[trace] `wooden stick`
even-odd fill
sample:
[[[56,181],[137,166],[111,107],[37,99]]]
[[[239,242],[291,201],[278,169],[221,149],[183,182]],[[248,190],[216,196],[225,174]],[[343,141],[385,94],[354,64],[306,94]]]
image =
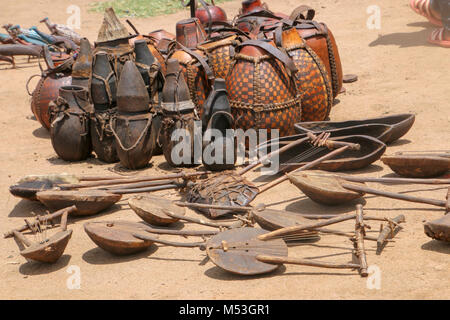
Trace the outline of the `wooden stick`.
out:
[[[286,242],[296,242],[308,240],[313,239],[317,239],[319,236],[318,232],[314,231],[310,232],[308,232],[291,235],[281,236],[280,239],[282,239]]]
[[[37,221],[36,221],[31,224],[31,228],[37,226],[39,222],[42,222],[47,220],[51,220],[55,218],[59,217],[65,213],[66,212],[69,214],[75,212],[77,210],[76,206],[72,206],[60,210],[48,215],[35,217]],[[29,230],[29,226],[28,225],[24,225],[16,229],[9,231],[4,234],[4,238],[8,238],[13,236],[14,235],[14,231],[21,232]]]
[[[398,226],[397,228],[390,223],[382,229],[377,239],[377,255],[381,254],[382,251],[388,239],[392,239],[394,237],[396,229],[398,229]],[[404,215],[400,215],[390,220],[393,222],[397,225],[405,222],[405,217]]]
[[[187,185],[185,184],[166,184],[168,185],[163,185],[152,187],[143,188],[129,189],[112,190],[108,190],[108,192],[115,194],[127,194],[142,193],[158,191],[164,190],[181,188]]]
[[[25,176],[22,180],[40,180],[50,178],[50,180],[70,178],[75,179],[81,181],[92,181],[109,180],[122,179],[125,177],[121,176],[103,176],[81,175],[63,174],[65,173],[61,174],[57,174],[39,175],[29,175]]]
[[[354,242],[355,254],[359,261],[360,266],[359,270],[362,277],[368,277],[368,268],[365,250],[364,241],[364,237],[366,236],[364,220],[363,213],[363,207],[360,203],[357,206],[356,220],[355,227],[355,237]]]
[[[129,25],[135,32],[136,35],[139,35],[140,34],[136,27],[135,27],[129,19],[126,19],[126,21]]]
[[[313,168],[324,161],[328,160],[342,153],[348,149],[359,149],[360,145],[352,143],[342,142],[330,142],[326,138],[324,142],[329,149],[340,147],[339,148],[315,160],[310,162],[292,172],[299,172],[307,170]],[[289,179],[286,174],[284,176],[272,182],[265,185],[260,188],[259,193],[260,194]],[[320,139],[324,133],[322,133],[317,136],[311,132],[307,133],[308,138],[312,140],[314,144],[320,143]]]
[[[308,173],[308,175],[315,176],[322,176],[327,177],[331,176],[342,179],[347,181],[356,182],[364,182],[385,183],[389,183],[424,184],[433,184],[431,185],[440,184],[450,184],[450,179],[429,179],[407,178],[400,178],[395,177],[391,178],[381,177],[382,178],[372,177],[361,177],[348,175],[338,174],[324,174]]]
[[[344,183],[340,185],[346,189],[354,191],[377,195],[394,199],[407,201],[411,202],[428,204],[441,207],[446,207],[446,201],[441,200],[424,198],[407,195],[374,189],[366,187],[347,184]]]
[[[326,268],[341,269],[358,269],[361,267],[357,264],[337,264],[325,262],[321,262],[315,261],[308,259],[295,258],[289,257],[271,256],[265,255],[259,255],[255,258],[262,262],[274,264],[292,264],[309,266]]]
[[[398,155],[400,155],[406,153],[438,153],[449,154],[450,156],[450,150],[421,150],[417,151],[415,150],[411,150],[409,151],[400,151],[393,154]]]
[[[266,240],[296,232],[306,230],[310,230],[330,225],[334,224],[353,219],[356,217],[356,214],[347,214],[323,221],[315,223],[303,225],[293,226],[280,229],[258,236],[258,239],[262,240]]]
[[[149,227],[144,229],[147,232],[155,234],[171,235],[188,236],[208,236],[215,235],[219,232],[217,230],[191,231],[183,230],[163,229],[158,229]]]
[[[247,206],[234,206],[220,205],[206,204],[194,203],[175,201],[174,204],[181,207],[185,207],[205,209],[211,209],[226,210],[238,212],[253,211],[257,212],[266,209],[266,205],[262,204],[255,207]],[[302,217],[310,219],[330,219],[335,218],[341,216],[340,214],[324,215],[316,214],[308,214],[279,210],[286,212],[294,213]],[[371,216],[365,216],[365,220],[380,221],[390,221],[386,218],[382,218]]]
[[[346,146],[353,150],[360,150],[360,146],[359,144],[351,143],[343,141],[335,141],[331,139],[325,139],[324,142],[324,146],[325,146],[329,149],[335,149],[340,148]],[[307,136],[312,140],[314,140],[317,138],[316,135],[311,132],[306,132]]]
[[[179,181],[175,180],[170,181],[164,180],[159,180],[155,181],[149,181],[127,184],[121,184],[107,187],[105,186],[100,187],[96,187],[96,189],[101,190],[111,191],[118,190],[134,189],[148,187],[158,186],[179,183]]]
[[[447,192],[446,199],[447,200],[446,203],[446,214],[450,213],[450,187],[449,187]]]
[[[442,184],[450,184],[450,179],[429,179],[407,178],[385,178],[363,177],[356,177],[344,175],[340,176],[336,176],[348,181],[359,182],[364,182],[387,183],[391,183],[422,184],[429,184],[433,185]]]
[[[191,18],[195,18],[196,16],[196,0],[190,0],[190,1],[188,5],[190,6],[190,10]]]
[[[99,181],[95,181],[83,183],[75,184],[62,184],[59,186],[63,189],[68,190],[72,189],[93,187],[102,186],[124,184],[126,184],[138,182],[164,180],[168,180],[180,178],[183,179],[199,176],[211,173],[212,172],[206,171],[205,172],[183,173],[183,172],[175,174],[169,174],[158,176],[146,176],[131,178],[118,179]]]
[[[338,214],[327,215],[313,214],[307,214],[292,212],[293,213],[297,214],[302,217],[313,220],[330,219],[340,216],[342,215]],[[288,212],[290,211],[285,211]]]
[[[94,181],[107,180],[111,180],[124,179],[124,176],[116,175],[118,176],[101,176],[83,175],[79,175],[81,176],[76,175],[76,178],[81,181]]]
[[[68,211],[67,211],[62,214],[61,221],[60,225],[62,230],[65,231],[67,230],[67,223],[68,215]]]
[[[442,150],[434,150],[430,151],[403,151],[394,153],[394,155],[401,155],[416,154],[422,156],[434,156],[447,158],[450,157],[450,151]]]
[[[198,247],[204,246],[206,244],[204,242],[188,243],[175,242],[166,240],[164,240],[147,235],[140,234],[134,233],[133,236],[139,239],[149,241],[156,243],[158,243],[170,246],[179,247],[185,247],[189,248]]]
[[[29,231],[30,229],[33,234],[36,234],[38,230],[37,231],[38,224],[33,225],[27,220],[29,219],[24,219],[25,224],[28,228]]]
[[[313,229],[318,231],[321,233],[334,234],[332,235],[344,236],[349,238],[353,238],[355,236],[350,234],[336,230],[327,229],[321,228],[316,228],[318,229]],[[369,236],[364,236],[365,241],[366,240],[373,241],[377,241],[377,238]]]
[[[364,219],[367,221],[375,221],[390,222],[397,226],[397,224],[395,222],[388,218],[382,218],[370,216],[364,216]]]
[[[316,232],[327,234],[330,234],[338,236],[343,236],[349,238],[354,238],[354,234],[353,233],[351,234],[344,232],[336,230],[320,228],[316,228],[303,233],[303,232],[291,234],[279,237],[286,241],[300,239],[304,239],[304,236],[308,236],[317,235],[317,234],[313,232]],[[377,241],[377,237],[365,236],[364,239],[370,241]],[[389,240],[387,241],[391,241],[393,240]]]
[[[173,218],[179,219],[185,221],[191,222],[207,226],[218,228],[229,228],[231,225],[220,224],[203,220],[204,219],[199,219],[191,217],[188,217],[181,215],[176,214],[167,210],[163,210],[164,214],[165,214]]]
[[[14,237],[17,239],[26,246],[29,247],[33,244],[27,239],[25,237],[23,234],[15,230],[13,231],[12,232]]]
[[[300,168],[292,172],[298,172],[310,169],[316,166],[324,161],[328,160],[342,153],[351,147],[347,146],[344,146],[329,153],[313,161],[306,164]],[[272,182],[265,185],[258,189],[260,190],[259,194],[260,194],[266,191],[287,180],[288,180],[288,176],[284,175],[283,177],[279,178]]]

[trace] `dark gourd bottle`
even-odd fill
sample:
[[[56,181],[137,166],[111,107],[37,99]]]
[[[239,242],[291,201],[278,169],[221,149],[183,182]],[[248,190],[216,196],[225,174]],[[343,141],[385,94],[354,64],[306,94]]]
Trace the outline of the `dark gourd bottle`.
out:
[[[116,96],[117,92],[116,85],[116,77],[112,69],[106,52],[101,51],[96,53],[94,57],[92,75],[91,88],[91,96],[94,106],[95,110],[106,110],[115,106],[116,104]]]

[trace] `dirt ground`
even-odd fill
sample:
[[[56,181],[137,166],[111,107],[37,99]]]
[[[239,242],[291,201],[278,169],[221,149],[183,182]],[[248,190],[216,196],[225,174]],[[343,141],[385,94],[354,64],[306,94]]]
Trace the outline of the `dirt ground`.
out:
[[[371,196],[365,196],[365,210],[371,215],[390,218],[403,213],[407,220],[404,230],[398,234],[395,243],[389,244],[381,255],[375,255],[376,242],[366,242],[369,264],[377,266],[381,272],[380,290],[372,289],[356,273],[289,265],[268,276],[245,278],[224,273],[210,262],[203,264],[205,253],[195,249],[182,249],[160,246],[143,253],[127,257],[115,257],[96,247],[83,230],[84,222],[111,219],[140,221],[124,200],[110,210],[90,219],[77,219],[68,226],[74,231],[64,255],[55,265],[43,265],[26,261],[19,253],[16,243],[10,239],[0,241],[0,299],[450,299],[450,245],[431,240],[423,233],[423,221],[442,217],[443,210],[425,205],[407,203]],[[371,0],[321,0],[312,2],[317,12],[317,20],[327,23],[337,39],[345,73],[355,73],[360,77],[358,82],[345,85],[347,92],[338,97],[340,101],[331,112],[332,120],[346,120],[408,112],[416,114],[416,124],[405,137],[389,147],[387,153],[403,150],[449,149],[450,123],[449,101],[450,65],[449,50],[428,45],[426,39],[432,26],[408,8],[408,1]],[[1,139],[0,146],[0,201],[2,212],[0,223],[2,233],[23,223],[23,219],[45,211],[41,205],[18,199],[10,195],[8,187],[24,175],[67,172],[77,174],[108,174],[112,170],[133,174],[115,165],[104,164],[94,159],[79,163],[67,163],[58,159],[52,148],[48,133],[34,119],[30,109],[30,99],[25,90],[25,83],[30,76],[39,72],[36,64],[20,60],[18,69],[12,70],[6,65],[0,64],[0,107],[4,111],[0,124]],[[88,0],[31,1],[30,0],[3,1],[0,13],[0,23],[16,23],[26,27],[37,24],[45,16],[58,23],[65,23],[69,15],[65,9],[75,3],[81,7],[81,33],[94,41],[102,20],[102,14],[88,13]],[[348,213],[354,211],[355,204],[329,208],[314,204],[289,183],[285,183],[256,199],[255,203],[264,203],[274,208],[307,213]],[[347,262],[351,260],[351,243],[343,237],[325,236],[316,244],[290,247],[289,254],[296,257],[319,258],[324,261]],[[175,22],[188,16],[188,11],[167,16],[132,20],[141,32],[164,28],[173,32]],[[409,191],[415,195],[443,200],[447,189],[437,186],[380,186],[395,191]],[[381,8],[381,29],[369,30],[366,26],[368,6],[376,4]],[[275,11],[288,13],[302,2],[267,0],[269,7]],[[150,167],[136,174],[149,174],[168,171],[163,156],[153,158]],[[379,161],[365,170],[353,174],[379,176],[389,174],[390,170]],[[71,266],[79,266],[81,274],[81,289],[69,289],[67,283],[71,276]],[[240,0],[223,4],[231,18],[238,12]],[[166,196],[176,198],[177,192],[161,192]],[[379,230],[379,223],[371,223],[373,231]],[[342,226],[343,231],[354,227],[349,223]],[[185,223],[185,228],[200,228]]]

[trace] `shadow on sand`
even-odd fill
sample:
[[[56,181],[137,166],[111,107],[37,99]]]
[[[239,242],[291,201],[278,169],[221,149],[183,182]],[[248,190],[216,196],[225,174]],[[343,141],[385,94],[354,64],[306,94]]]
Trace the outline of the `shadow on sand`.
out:
[[[387,46],[391,45],[398,46],[399,48],[422,47],[433,47],[434,45],[428,43],[427,39],[430,34],[433,27],[430,23],[424,22],[417,22],[408,24],[409,27],[417,27],[422,28],[422,30],[411,32],[402,32],[392,33],[384,35],[379,35],[378,39],[375,40],[369,44],[369,47],[374,47],[382,45]]]
[[[68,265],[70,261],[71,257],[70,255],[62,255],[56,263],[52,264],[47,264],[34,261],[29,261],[23,264],[19,268],[19,272],[24,275],[30,275],[28,276],[48,274],[62,269]]]
[[[450,254],[450,244],[446,242],[442,241],[434,240],[432,240],[422,245],[421,248],[424,250],[431,251],[444,254]]]

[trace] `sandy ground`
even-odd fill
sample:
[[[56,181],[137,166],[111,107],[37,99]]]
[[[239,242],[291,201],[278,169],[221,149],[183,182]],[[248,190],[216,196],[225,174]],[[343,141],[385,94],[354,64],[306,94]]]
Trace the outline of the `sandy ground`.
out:
[[[26,261],[19,253],[15,242],[10,239],[0,241],[0,298],[5,299],[100,299],[386,299],[450,299],[449,245],[426,238],[423,231],[423,221],[440,217],[444,210],[427,206],[368,196],[364,200],[367,213],[381,217],[393,217],[402,213],[408,218],[405,228],[380,256],[375,254],[375,243],[367,243],[369,264],[377,266],[381,272],[381,288],[369,290],[366,281],[353,272],[324,270],[298,266],[287,266],[265,277],[243,278],[225,273],[211,263],[203,264],[204,253],[195,249],[179,249],[161,246],[137,255],[121,258],[115,257],[96,247],[83,230],[83,222],[108,219],[139,220],[123,201],[108,211],[94,218],[76,220],[70,226],[74,232],[63,257],[54,265],[48,266]],[[406,1],[379,0],[375,2],[381,9],[381,30],[370,30],[366,27],[367,9],[374,1],[314,0],[318,20],[326,22],[333,31],[338,42],[345,73],[357,73],[359,82],[346,85],[347,93],[339,96],[340,103],[335,106],[331,116],[333,120],[347,120],[396,113],[410,112],[417,115],[416,123],[407,136],[388,148],[388,153],[403,150],[448,149],[449,129],[449,50],[428,45],[426,39],[432,26],[410,10]],[[0,201],[2,212],[0,223],[2,232],[24,223],[23,219],[45,211],[41,205],[17,199],[9,194],[8,187],[24,175],[50,173],[103,174],[122,169],[116,165],[105,165],[94,159],[79,163],[69,163],[59,160],[52,149],[48,133],[34,120],[25,86],[28,77],[39,72],[36,64],[21,60],[17,71],[0,64],[0,107],[4,111],[0,124],[1,139],[0,146]],[[80,32],[94,41],[103,15],[87,12],[88,0],[33,1],[17,0],[2,3],[0,22],[31,26],[47,15],[55,22],[64,23],[68,16],[65,9],[72,4],[80,5],[82,11]],[[275,208],[312,213],[346,213],[354,211],[354,204],[332,208],[322,207],[309,200],[288,182],[256,199]],[[343,238],[327,236],[314,245],[295,246],[288,249],[291,256],[315,258],[322,257],[324,261],[350,262],[351,243]],[[164,27],[173,32],[175,22],[188,16],[187,11],[168,16],[132,20],[142,33]],[[411,191],[416,195],[444,200],[445,188],[421,186],[382,187],[394,191]],[[266,0],[273,10],[287,13],[302,2]],[[71,266],[79,266],[81,274],[81,289],[68,289]],[[167,170],[163,156],[152,159],[152,166],[137,174],[150,174]],[[358,174],[382,176],[391,172],[380,161]],[[238,12],[239,1],[233,1],[223,6],[231,17]],[[160,194],[176,198],[176,192],[165,192]],[[352,224],[343,224],[342,230],[352,230]],[[372,223],[373,230],[378,230],[380,224]]]

